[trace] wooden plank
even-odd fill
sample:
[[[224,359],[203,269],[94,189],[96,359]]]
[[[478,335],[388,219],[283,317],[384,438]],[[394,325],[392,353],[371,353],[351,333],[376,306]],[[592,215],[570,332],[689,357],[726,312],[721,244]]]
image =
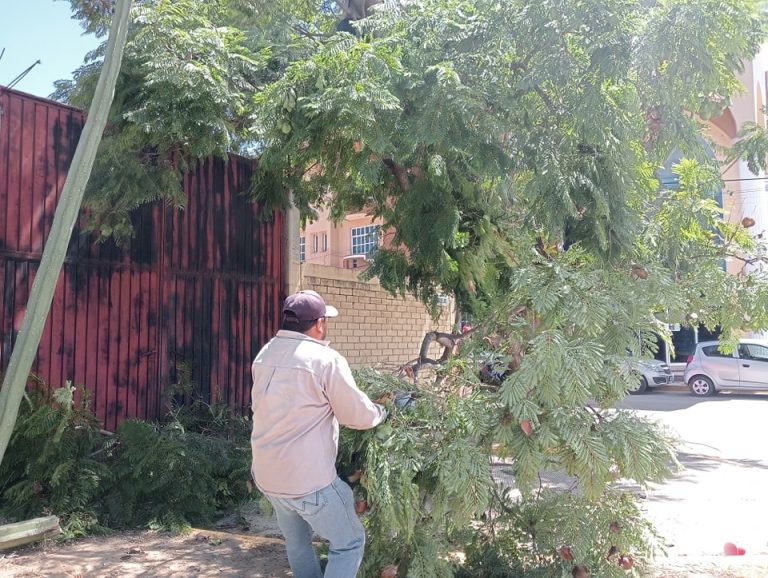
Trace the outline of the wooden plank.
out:
[[[48,330],[48,367],[41,367],[41,371],[47,371],[50,377],[49,385],[55,388],[62,387],[68,377],[64,372],[65,367],[64,358],[64,345],[65,339],[64,334],[66,322],[65,317],[65,304],[66,280],[64,275],[59,274],[46,326]]]
[[[130,275],[122,267],[114,276],[112,285],[113,305],[111,315],[116,327],[112,332],[114,351],[114,356],[110,363],[112,382],[118,391],[115,400],[115,416],[118,423],[129,416],[129,399],[128,392],[129,386],[127,372],[127,362],[129,342],[128,337],[128,319],[130,305],[128,295]]]
[[[98,268],[83,266],[84,270],[82,274],[84,281],[78,293],[80,317],[83,321],[82,326],[82,331],[79,335],[78,351],[79,355],[80,371],[84,387],[88,390],[91,396],[92,409],[99,415],[97,411],[101,389],[98,379],[98,367],[100,355],[98,318],[100,297],[98,290],[99,285]]]
[[[98,274],[98,309],[97,313],[98,339],[97,385],[99,392],[96,400],[95,409],[106,430],[114,431],[117,421],[111,409],[115,395],[114,391],[115,387],[110,371],[109,365],[111,349],[110,337],[112,329],[110,325],[111,291],[111,267],[102,266]]]
[[[77,320],[79,308],[77,306],[77,284],[76,267],[70,263],[65,263],[59,278],[58,284],[61,288],[63,297],[62,306],[62,329],[60,335],[61,342],[58,348],[61,357],[62,377],[62,386],[68,379],[76,387],[75,396],[76,403],[80,402],[82,395],[82,383],[76,378],[75,349],[80,336],[77,332]]]
[[[4,550],[13,548],[47,538],[51,538],[56,536],[60,533],[59,520],[56,516],[47,516],[11,524],[8,524],[0,526],[0,550]]]
[[[224,356],[223,354],[225,338],[221,330],[222,323],[221,288],[221,278],[215,278],[210,281],[211,285],[211,312],[210,317],[211,321],[210,334],[210,368],[212,396],[212,401],[219,401],[223,395],[226,400],[226,382],[223,378],[223,373],[221,369]]]
[[[140,289],[138,282],[140,278],[141,270],[137,268],[133,270],[127,269],[124,273],[122,281],[121,302],[122,324],[124,335],[121,345],[121,352],[123,380],[125,387],[125,412],[124,417],[134,418],[138,416],[137,400],[137,385],[139,360],[141,353],[138,340],[141,328],[140,323],[134,323],[138,310],[137,300]]]
[[[10,108],[9,94],[5,91],[0,91],[0,109],[4,116],[0,118],[0,246],[8,246],[6,238],[7,232],[7,227],[6,220],[9,216],[10,211],[8,206],[9,198],[10,176],[10,168],[11,156],[9,153],[9,144],[10,134],[9,125],[5,116]]]
[[[8,126],[9,135],[8,146],[8,170],[7,174],[8,184],[7,190],[9,195],[6,208],[5,245],[7,249],[19,250],[19,220],[21,193],[20,189],[21,183],[21,169],[22,161],[21,136],[23,132],[22,115],[22,99],[12,98],[4,112],[3,124]]]
[[[32,203],[33,193],[33,170],[34,148],[38,127],[35,121],[35,102],[23,101],[22,106],[22,123],[25,128],[20,136],[20,160],[19,211],[19,240],[17,246],[19,250],[29,252],[31,248],[31,226],[33,219],[33,207]]]

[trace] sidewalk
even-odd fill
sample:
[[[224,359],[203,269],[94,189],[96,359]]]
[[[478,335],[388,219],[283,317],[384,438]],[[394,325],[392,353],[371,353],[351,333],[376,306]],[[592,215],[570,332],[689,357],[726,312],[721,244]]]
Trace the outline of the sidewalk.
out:
[[[768,556],[764,555],[747,556],[710,556],[706,557],[690,556],[678,556],[657,559],[654,563],[650,573],[644,574],[648,578],[765,578],[768,574]]]

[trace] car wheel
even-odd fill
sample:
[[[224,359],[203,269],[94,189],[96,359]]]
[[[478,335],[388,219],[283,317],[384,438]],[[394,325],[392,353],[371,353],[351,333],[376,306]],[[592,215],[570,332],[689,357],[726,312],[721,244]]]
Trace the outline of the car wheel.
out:
[[[701,375],[697,375],[690,379],[688,384],[691,393],[697,396],[710,396],[715,394],[715,388],[712,380],[707,377]]]
[[[641,377],[638,383],[637,388],[628,390],[630,394],[642,394],[646,392],[648,388],[648,383],[645,377]]]

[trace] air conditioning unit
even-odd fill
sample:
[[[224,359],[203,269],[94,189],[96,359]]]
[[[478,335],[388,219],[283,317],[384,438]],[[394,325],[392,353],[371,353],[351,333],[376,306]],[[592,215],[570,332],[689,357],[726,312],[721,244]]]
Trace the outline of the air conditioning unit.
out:
[[[343,269],[354,269],[361,268],[365,267],[367,259],[365,255],[359,254],[354,255],[349,255],[343,258]]]

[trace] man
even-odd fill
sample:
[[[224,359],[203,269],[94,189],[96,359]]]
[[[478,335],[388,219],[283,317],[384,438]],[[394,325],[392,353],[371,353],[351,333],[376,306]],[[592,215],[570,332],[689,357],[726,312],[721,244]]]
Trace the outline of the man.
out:
[[[290,296],[283,303],[281,330],[258,354],[252,365],[253,386],[252,393],[253,428],[251,440],[253,460],[253,476],[257,486],[272,503],[285,539],[290,566],[296,578],[319,578],[323,576],[311,539],[314,532],[330,542],[325,578],[355,578],[363,555],[365,531],[355,512],[352,489],[337,476],[335,465],[338,448],[339,424],[356,429],[370,429],[386,419],[386,408],[374,403],[357,387],[346,359],[330,347],[327,340],[327,318],[339,315],[337,309],[327,304],[317,292],[305,290]]]

